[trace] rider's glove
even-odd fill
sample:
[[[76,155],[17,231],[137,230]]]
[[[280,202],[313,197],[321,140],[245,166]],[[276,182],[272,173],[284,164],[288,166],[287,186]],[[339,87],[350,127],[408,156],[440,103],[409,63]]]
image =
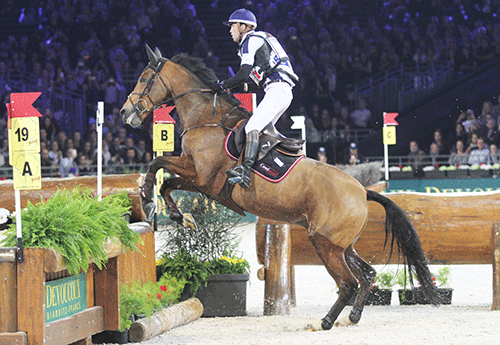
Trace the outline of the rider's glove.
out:
[[[225,89],[223,85],[223,83],[218,81],[219,82],[216,82],[211,85],[211,89],[214,93],[218,93],[224,91]]]

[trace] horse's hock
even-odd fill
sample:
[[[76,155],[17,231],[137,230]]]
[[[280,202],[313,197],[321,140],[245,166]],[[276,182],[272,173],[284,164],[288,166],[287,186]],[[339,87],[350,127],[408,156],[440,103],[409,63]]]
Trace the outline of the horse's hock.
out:
[[[500,192],[492,193],[454,194],[390,193],[385,195],[402,208],[411,220],[421,240],[423,248],[430,264],[493,264],[493,297],[492,310],[500,310],[500,223],[497,216],[500,199]],[[307,230],[302,226],[285,224],[266,219],[259,219],[256,226],[256,239],[258,262],[265,266],[259,271],[259,277],[265,280],[264,314],[269,315],[287,314],[291,305],[295,304],[294,274],[293,265],[318,265],[322,264],[307,236]],[[390,255],[389,244],[384,251],[385,234],[384,230],[385,214],[383,207],[375,203],[369,202],[369,216],[367,225],[354,246],[359,255],[371,264],[387,264]],[[397,263],[398,257],[396,248],[390,263]]]
[[[64,318],[48,320],[49,307],[47,303],[48,285],[68,279],[68,274],[61,255],[52,249],[34,248],[24,248],[24,262],[17,263],[16,248],[0,248],[0,345],[50,344],[91,344],[91,335],[107,330],[118,330],[120,326],[119,299],[120,284],[135,281],[156,281],[155,258],[155,241],[153,229],[148,223],[142,222],[143,216],[140,210],[140,202],[139,189],[141,176],[137,174],[132,175],[108,176],[103,177],[103,194],[107,195],[126,189],[134,207],[130,218],[136,222],[129,225],[132,230],[140,234],[142,241],[138,246],[138,251],[125,251],[121,245],[109,241],[103,245],[108,257],[108,262],[100,269],[93,263],[81,277],[83,284],[77,283],[83,290],[76,289],[75,285],[59,298],[70,300],[70,296],[76,296],[75,291],[86,291],[81,300],[82,305],[78,312]],[[59,188],[72,188],[80,185],[95,188],[96,177],[42,180],[43,189],[38,191],[21,191],[23,205],[28,200],[38,202],[40,197],[48,198]],[[0,183],[0,206],[12,211],[14,190],[11,182]],[[67,283],[61,283],[56,289],[64,290]],[[52,312],[58,314],[62,308]]]

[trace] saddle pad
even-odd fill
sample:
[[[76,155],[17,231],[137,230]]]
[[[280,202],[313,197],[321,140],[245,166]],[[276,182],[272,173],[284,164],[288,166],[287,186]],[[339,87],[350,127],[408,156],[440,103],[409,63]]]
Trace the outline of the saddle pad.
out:
[[[252,169],[256,174],[271,182],[279,182],[285,178],[291,170],[305,155],[287,155],[284,150],[277,146],[270,150],[268,154],[253,164]],[[238,151],[235,141],[235,132],[231,131],[226,137],[225,146],[225,151],[232,159],[237,160],[241,152]]]

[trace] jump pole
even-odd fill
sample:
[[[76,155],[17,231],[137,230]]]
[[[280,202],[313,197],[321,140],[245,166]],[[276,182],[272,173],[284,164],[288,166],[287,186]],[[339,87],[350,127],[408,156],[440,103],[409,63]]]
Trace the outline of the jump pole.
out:
[[[388,181],[389,179],[389,172],[388,145],[396,145],[396,127],[399,123],[394,119],[400,114],[396,113],[391,113],[383,112],[383,119],[384,122],[383,127],[383,134],[384,154],[385,176],[385,180]]]
[[[97,157],[97,188],[98,200],[101,201],[102,197],[102,128],[104,121],[104,102],[99,101],[97,105],[96,121],[97,141],[97,150],[98,148]]]

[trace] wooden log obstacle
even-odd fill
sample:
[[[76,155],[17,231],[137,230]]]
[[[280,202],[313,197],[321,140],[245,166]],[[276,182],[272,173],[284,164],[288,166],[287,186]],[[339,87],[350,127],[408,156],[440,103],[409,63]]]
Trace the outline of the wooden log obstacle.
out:
[[[500,310],[500,223],[498,219],[498,210],[500,203],[500,192],[486,193],[456,194],[393,193],[385,194],[403,209],[412,222],[420,238],[430,264],[493,264],[493,297],[492,310]],[[258,219],[256,227],[256,241],[258,261],[264,266],[259,272],[259,278],[265,280],[264,314],[269,315],[288,314],[294,302],[294,265],[318,265],[322,264],[307,236],[307,230],[301,226],[282,223],[266,219]],[[369,202],[369,218],[365,229],[355,244],[356,251],[370,264],[388,264],[390,249],[383,250],[385,235],[384,229],[385,211],[380,204]],[[390,263],[397,263],[397,255],[393,255]]]
[[[101,270],[92,263],[88,270],[80,275],[80,280],[69,277],[61,255],[52,249],[24,248],[24,262],[18,263],[16,259],[16,248],[0,248],[0,345],[40,345],[91,344],[91,335],[107,330],[118,330],[120,326],[119,302],[120,284],[135,281],[156,281],[154,232],[149,224],[144,222],[136,222],[129,225],[131,229],[139,233],[143,243],[138,245],[138,251],[124,251],[121,245],[109,242],[104,245],[109,260]],[[140,175],[105,176],[103,183],[103,194],[107,195],[126,189],[133,202],[132,219],[138,221],[143,220],[139,194]],[[69,179],[51,179],[50,184],[42,180],[43,189],[39,191],[21,191],[21,197],[24,204],[29,200],[36,202],[40,201],[40,196],[48,198],[59,188],[71,188],[81,185],[90,187],[95,184],[95,177]],[[84,298],[80,291],[85,291],[85,298],[76,303],[84,303],[82,310],[69,316],[49,322],[51,315],[64,314],[69,309],[55,309],[50,316],[49,307],[62,301],[76,300],[77,297]],[[0,186],[0,206],[11,210],[14,198],[13,186],[3,182]],[[59,283],[64,279],[72,280],[67,283]],[[73,304],[67,308],[79,308]]]

